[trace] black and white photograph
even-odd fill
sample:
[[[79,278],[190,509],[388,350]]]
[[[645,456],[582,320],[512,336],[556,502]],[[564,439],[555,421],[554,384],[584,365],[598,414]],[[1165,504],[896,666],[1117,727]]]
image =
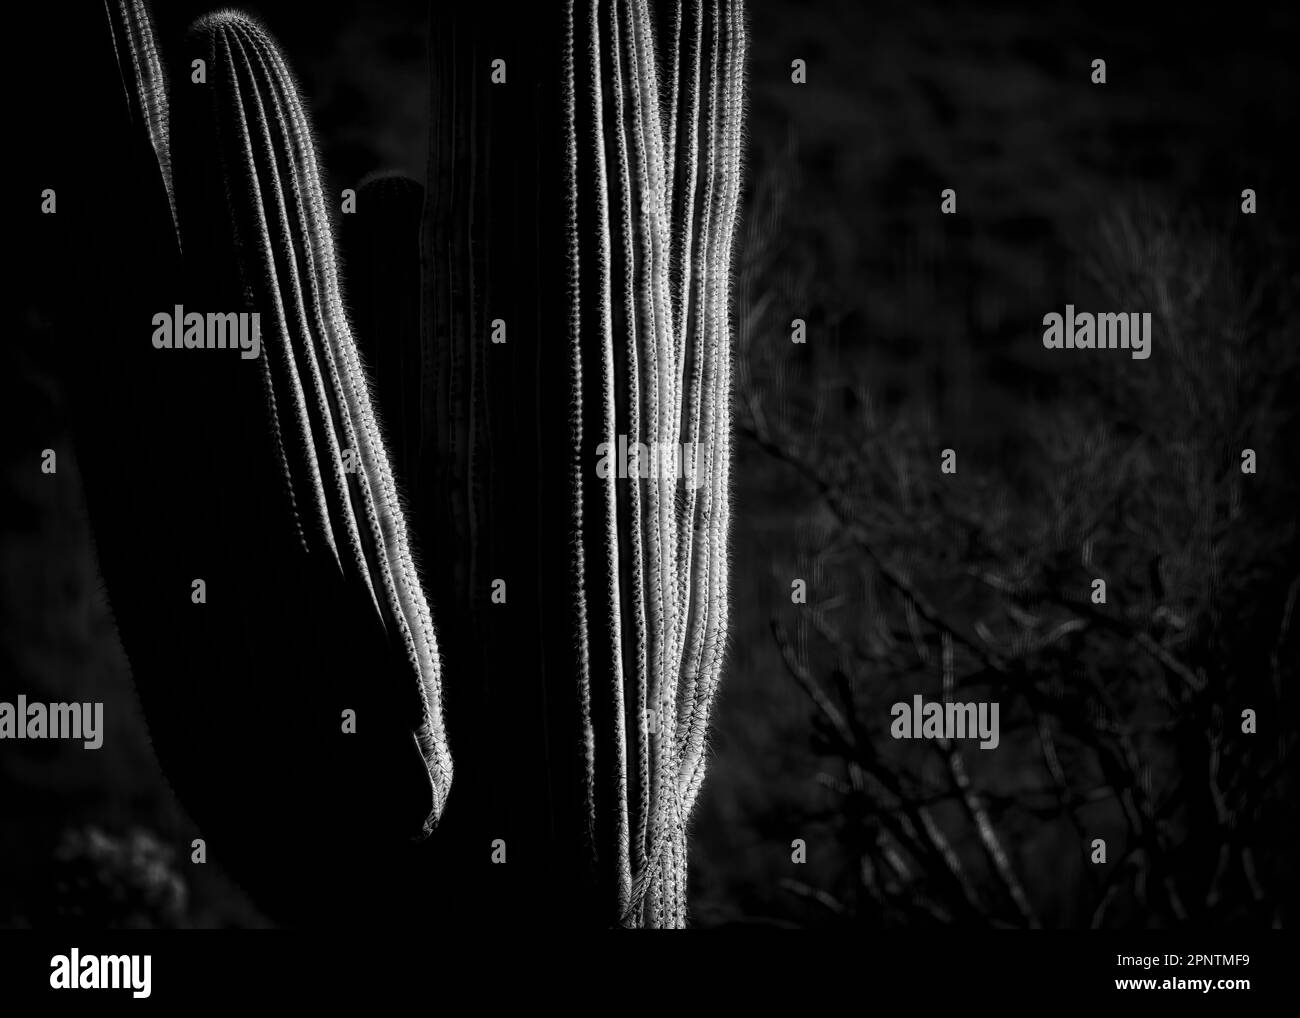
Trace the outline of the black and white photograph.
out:
[[[379,1005],[454,965],[445,951],[490,943],[492,980],[511,984],[517,955],[568,957],[600,930],[713,930],[711,948],[655,945],[641,964],[705,965],[741,932],[818,931],[852,952],[861,975],[767,971],[763,978],[873,984],[925,978],[940,1005],[972,978],[1008,1013],[1039,1013],[1044,993],[1106,1006],[1247,1009],[1284,998],[1286,938],[1297,922],[1300,633],[1300,7],[1285,2],[1190,5],[831,0],[267,0],[220,8],[193,0],[42,0],[8,18],[10,209],[10,315],[0,353],[0,982],[21,1006],[163,1006],[331,991],[294,967],[313,944],[355,962]],[[395,944],[429,968],[372,961]]]

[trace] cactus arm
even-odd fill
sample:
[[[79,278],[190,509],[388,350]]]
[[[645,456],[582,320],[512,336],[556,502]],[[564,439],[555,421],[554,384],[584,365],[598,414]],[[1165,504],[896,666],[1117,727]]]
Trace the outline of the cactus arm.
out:
[[[292,454],[281,452],[308,551],[329,553],[346,573],[361,579],[415,677],[422,712],[416,736],[433,788],[433,804],[425,830],[434,826],[445,804],[453,770],[442,718],[440,661],[431,613],[417,577],[409,539],[388,456],[341,299],[332,228],[326,209],[311,127],[288,66],[272,39],[257,23],[233,11],[201,18],[193,31],[205,40],[215,98],[213,106],[231,212],[239,242],[242,275],[253,306],[269,311],[264,364],[265,393],[278,418],[294,421]],[[343,449],[355,451],[360,463],[356,473],[344,471]]]

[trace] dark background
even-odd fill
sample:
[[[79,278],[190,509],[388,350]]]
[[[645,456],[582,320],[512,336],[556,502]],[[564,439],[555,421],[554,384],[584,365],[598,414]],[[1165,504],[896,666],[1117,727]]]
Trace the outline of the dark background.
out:
[[[1172,16],[1138,7],[752,2],[746,202],[737,259],[738,417],[734,482],[732,652],[714,718],[713,759],[694,821],[691,912],[695,925],[912,925],[934,921],[1030,925],[944,761],[907,758],[883,745],[890,701],[937,689],[945,647],[981,622],[1011,642],[1000,622],[1029,638],[1068,618],[1050,596],[1107,575],[1125,631],[1098,624],[1031,653],[1006,681],[1053,692],[1051,711],[1003,691],[1004,746],[970,765],[1034,920],[1048,926],[1218,924],[1289,925],[1295,900],[1295,585],[1297,270],[1295,5],[1195,5]],[[107,735],[95,754],[58,743],[7,743],[0,750],[0,924],[263,926],[265,922],[219,867],[187,863],[193,830],[156,766],[98,576],[67,425],[67,404],[40,310],[19,296],[20,326],[0,343],[0,693],[42,700],[104,700]],[[301,78],[334,192],[379,169],[422,175],[425,145],[423,3],[279,4],[247,5],[279,39]],[[1083,310],[1156,311],[1153,356],[1042,350],[1041,316],[1070,302]],[[883,746],[874,764],[901,782],[892,798],[859,776],[794,674],[800,670],[862,720],[865,742]],[[1046,805],[1030,790],[1050,767],[1014,730],[1046,715],[1060,722],[1062,769],[1080,787]],[[953,855],[907,859],[882,815],[917,816],[923,803]],[[1140,631],[1210,683],[1205,696],[1163,692],[1167,678],[1133,649]],[[849,523],[953,625],[920,624]],[[169,38],[206,7],[172,2],[154,13]],[[1260,451],[1260,473],[1243,489],[1231,475],[1242,446]],[[1021,584],[1013,597],[967,581],[998,568]],[[792,577],[808,578],[815,615],[800,616],[787,595]],[[1236,717],[1245,705],[1260,710],[1258,742],[1244,749]],[[32,63],[32,94],[60,85],[57,65]],[[960,480],[942,486],[938,450],[957,448]],[[1107,837],[1111,864],[1090,871],[1088,841]],[[830,509],[817,480],[831,478],[851,509]],[[939,191],[957,189],[958,216],[939,215]],[[40,474],[40,450],[59,449],[59,473]],[[1257,190],[1259,215],[1240,215],[1241,188]],[[789,344],[789,320],[806,319],[809,344]],[[1127,724],[1136,758],[1110,752]],[[1093,58],[1107,60],[1108,84],[1089,83]],[[808,84],[789,82],[794,57],[808,61]],[[792,865],[790,842],[805,838],[809,862]],[[1105,568],[1080,566],[1084,540]]]

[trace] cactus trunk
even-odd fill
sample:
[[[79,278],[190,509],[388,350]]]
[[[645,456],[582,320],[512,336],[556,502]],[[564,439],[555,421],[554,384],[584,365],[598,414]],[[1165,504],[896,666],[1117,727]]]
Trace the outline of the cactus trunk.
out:
[[[569,225],[573,441],[584,452],[573,473],[574,582],[584,613],[580,681],[591,710],[584,724],[588,755],[588,824],[610,828],[597,838],[617,872],[618,904],[627,924],[677,927],[685,922],[686,824],[702,774],[704,732],[720,669],[726,632],[730,398],[729,284],[731,245],[738,203],[744,25],[738,5],[727,2],[679,6],[659,25],[643,2],[569,7],[565,96],[569,118]],[[644,482],[593,472],[595,444],[616,447],[622,436],[649,452],[651,477]],[[664,477],[665,455],[678,458],[686,477]],[[598,717],[614,719],[603,741],[595,729]]]
[[[508,787],[510,772],[494,768],[503,757],[526,770],[528,755],[480,751],[507,741],[550,756],[553,782],[531,812],[551,833],[531,850],[581,859],[576,873],[589,918],[605,924],[678,927],[685,922],[686,824],[702,779],[705,731],[726,641],[730,436],[730,258],[738,202],[745,37],[739,3],[685,4],[655,13],[647,2],[566,4],[560,26],[552,9],[507,31],[489,15],[439,14],[433,19],[430,163],[425,216],[426,321],[435,364],[428,406],[436,411],[429,541],[473,550],[435,578],[437,604],[462,604],[449,652],[478,695],[451,726],[462,778],[482,772],[485,789]],[[599,470],[601,459],[621,443],[684,455],[699,487],[678,478],[630,478]],[[510,597],[504,606],[489,599],[491,579],[506,578]],[[490,61],[504,58],[510,76],[504,85],[489,82]],[[476,826],[509,823],[504,811],[476,815]],[[515,725],[473,724],[474,717],[502,718],[519,712]],[[492,343],[492,320],[508,323],[507,343]],[[506,682],[508,703],[492,692]],[[432,569],[455,557],[438,553]]]

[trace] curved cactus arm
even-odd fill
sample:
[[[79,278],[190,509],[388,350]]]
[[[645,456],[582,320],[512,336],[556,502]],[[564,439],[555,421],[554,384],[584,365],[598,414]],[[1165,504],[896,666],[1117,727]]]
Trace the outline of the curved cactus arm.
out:
[[[421,717],[416,735],[433,787],[433,807],[425,828],[430,830],[443,811],[453,772],[443,719],[441,666],[432,616],[418,578],[404,514],[383,439],[341,297],[332,224],[326,206],[311,125],[289,67],[274,40],[255,20],[231,10],[200,18],[192,30],[207,51],[212,114],[248,303],[267,318],[262,361],[264,389],[277,429],[280,459],[306,551],[331,556],[343,573],[363,583],[416,681]]]

